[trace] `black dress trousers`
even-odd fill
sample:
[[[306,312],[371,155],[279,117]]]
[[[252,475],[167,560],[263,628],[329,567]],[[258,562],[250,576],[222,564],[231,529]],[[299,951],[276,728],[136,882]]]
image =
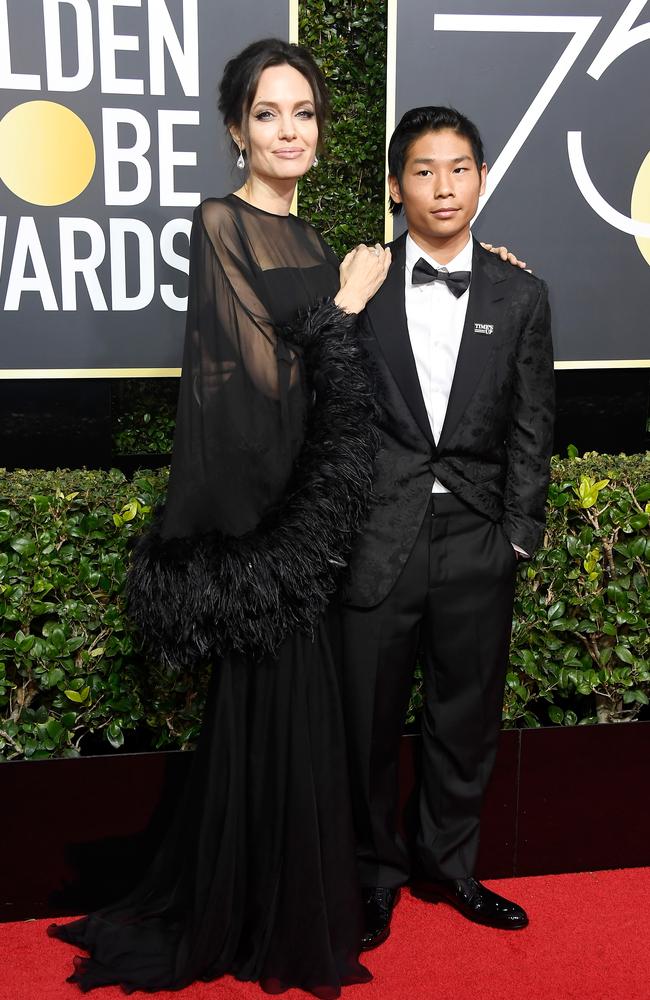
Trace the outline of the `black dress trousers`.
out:
[[[399,742],[410,694],[417,655],[420,650],[424,681],[424,705],[422,717],[422,763],[418,810],[417,863],[432,878],[454,878],[472,875],[477,855],[482,798],[494,762],[500,722],[512,618],[516,554],[501,525],[479,515],[451,494],[434,494],[412,551],[390,594],[377,606],[370,608],[342,607],[342,678],[361,880],[363,885],[398,887],[408,879],[410,867],[405,847],[397,833]]]

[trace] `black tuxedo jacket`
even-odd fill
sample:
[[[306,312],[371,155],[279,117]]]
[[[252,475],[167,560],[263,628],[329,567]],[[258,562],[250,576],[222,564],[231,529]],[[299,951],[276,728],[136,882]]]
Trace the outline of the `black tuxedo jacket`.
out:
[[[487,518],[501,523],[509,539],[531,555],[542,539],[553,435],[554,391],[553,358],[547,288],[542,280],[503,261],[474,242],[472,272],[466,318],[446,415],[437,447],[434,441],[411,348],[406,320],[404,283],[406,233],[391,244],[392,262],[387,278],[360,318],[359,330],[366,348],[376,361],[382,396],[381,430],[384,441],[377,460],[374,487],[375,496],[369,519],[351,554],[349,582],[343,600],[358,606],[373,607],[388,594],[408,557],[429,502],[434,478],[438,478],[449,490]]]

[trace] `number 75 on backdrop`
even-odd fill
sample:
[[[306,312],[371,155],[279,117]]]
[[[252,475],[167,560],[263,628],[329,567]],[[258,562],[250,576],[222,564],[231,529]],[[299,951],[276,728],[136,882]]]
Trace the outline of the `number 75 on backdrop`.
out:
[[[478,125],[484,140],[489,170],[487,188],[474,223],[475,235],[510,247],[550,283],[557,367],[650,367],[650,338],[647,318],[650,286],[650,136],[647,127],[648,70],[650,51],[650,11],[645,0],[566,0],[566,4],[544,0],[533,5],[505,0],[434,2],[424,0],[389,0],[387,91],[387,134],[407,108],[425,104],[448,104],[460,109]],[[391,221],[387,216],[387,239],[392,235]]]

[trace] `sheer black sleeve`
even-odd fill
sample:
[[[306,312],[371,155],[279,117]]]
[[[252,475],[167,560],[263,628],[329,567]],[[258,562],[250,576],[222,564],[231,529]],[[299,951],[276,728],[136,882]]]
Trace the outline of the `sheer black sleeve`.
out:
[[[189,298],[182,375],[168,496],[163,510],[135,548],[127,585],[128,610],[157,654],[177,666],[234,648],[260,655],[275,651],[291,629],[310,630],[326,604],[368,503],[376,441],[372,382],[356,334],[356,322],[321,294],[337,287],[331,257],[312,229],[297,219],[274,216],[240,205],[231,198],[204,202],[195,212],[191,238]]]
[[[187,537],[215,529],[238,536],[255,527],[264,508],[273,504],[281,494],[300,443],[304,404],[297,354],[279,348],[278,334],[259,295],[259,284],[233,219],[217,201],[200,207],[195,214],[191,239],[189,295],[185,347],[169,491],[162,528],[163,537]]]

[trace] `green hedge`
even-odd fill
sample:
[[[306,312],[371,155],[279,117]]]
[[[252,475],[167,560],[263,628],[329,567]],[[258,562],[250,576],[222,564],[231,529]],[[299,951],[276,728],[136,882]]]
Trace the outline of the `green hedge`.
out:
[[[311,0],[300,5],[299,40],[313,52],[328,82],[332,101],[332,115],[325,141],[325,152],[320,156],[318,166],[309,172],[299,189],[299,214],[313,224],[341,257],[357,243],[383,241],[384,215],[386,16],[386,0],[367,0],[360,2],[345,0]]]
[[[0,474],[0,754],[4,759],[37,758],[120,749],[179,748],[190,746],[198,731],[206,677],[173,676],[144,662],[136,639],[123,614],[121,600],[129,538],[141,529],[164,492],[167,470],[137,473],[132,482],[116,471],[21,471]],[[515,608],[512,651],[503,718],[508,727],[634,719],[650,697],[650,591],[649,584],[650,455],[626,458],[592,454],[554,462],[546,544],[531,563],[521,566]],[[421,697],[416,685],[410,712],[416,713]]]
[[[510,674],[507,678],[504,718],[509,723],[521,722],[532,727],[543,722],[569,724],[634,720],[650,698],[650,587],[647,574],[650,566],[650,455],[611,457],[588,453],[581,459],[575,457],[554,463],[548,506],[547,541],[530,566],[522,566],[515,608]]]
[[[111,387],[112,445],[114,456],[155,454],[167,455],[171,453],[175,423],[179,383],[178,378],[130,378],[115,380]]]

